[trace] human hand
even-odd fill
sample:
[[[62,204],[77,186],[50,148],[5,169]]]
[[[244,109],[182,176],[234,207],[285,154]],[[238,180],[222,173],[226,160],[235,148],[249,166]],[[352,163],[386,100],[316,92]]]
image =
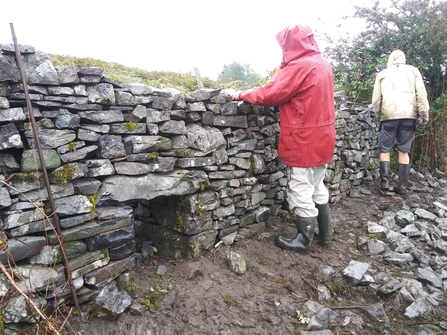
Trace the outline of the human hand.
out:
[[[418,131],[422,131],[426,126],[428,122],[426,119],[422,118],[418,118],[416,121],[416,130]]]
[[[240,98],[240,94],[241,92],[239,91],[237,91],[233,94],[232,99],[233,100],[241,100]]]

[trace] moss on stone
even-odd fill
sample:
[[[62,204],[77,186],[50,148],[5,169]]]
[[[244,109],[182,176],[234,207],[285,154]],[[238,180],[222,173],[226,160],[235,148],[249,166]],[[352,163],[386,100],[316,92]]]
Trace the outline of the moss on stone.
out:
[[[197,255],[199,253],[200,249],[200,244],[197,242],[196,241],[193,245],[192,251],[193,253],[193,255]]]
[[[204,209],[197,204],[195,208],[195,212],[201,217],[203,217],[204,213],[205,213],[205,209]]]
[[[76,171],[75,167],[72,165],[66,165],[52,172],[58,182],[59,182],[63,185],[67,184],[68,182],[72,180]]]
[[[147,155],[148,158],[152,159],[156,159],[159,155],[160,154],[156,151],[152,152],[149,152]]]
[[[72,309],[72,315],[77,316],[81,315],[81,311],[78,309],[74,309],[76,308]]]
[[[68,150],[71,152],[76,151],[76,148],[77,142],[71,142],[67,144]]]
[[[256,168],[256,165],[254,160],[252,156],[250,160],[250,164],[249,173],[250,177],[253,177],[254,176],[254,172]]]
[[[202,182],[199,184],[200,190],[200,191],[204,191],[210,184],[209,180],[205,180],[207,181]]]
[[[131,121],[128,122],[124,124],[124,129],[127,131],[133,131],[135,130],[137,126],[135,122]]]
[[[190,149],[180,149],[176,151],[177,155],[181,156],[182,157],[194,157],[194,150]]]
[[[186,232],[188,227],[187,228],[187,223],[186,223],[188,219],[187,218],[185,213],[181,213],[183,214],[178,214],[176,222],[176,228],[181,232]]]
[[[19,184],[28,182],[31,183],[37,181],[38,179],[36,176],[30,173],[16,173],[18,174],[14,174],[10,179],[11,184],[12,183]]]
[[[89,195],[87,196],[88,200],[92,203],[92,205],[89,210],[90,210],[90,216],[91,220],[93,220],[95,216],[96,207],[98,195],[98,193],[94,193],[96,194]]]
[[[109,250],[107,249],[103,249],[102,251],[103,255],[107,258],[110,258]]]

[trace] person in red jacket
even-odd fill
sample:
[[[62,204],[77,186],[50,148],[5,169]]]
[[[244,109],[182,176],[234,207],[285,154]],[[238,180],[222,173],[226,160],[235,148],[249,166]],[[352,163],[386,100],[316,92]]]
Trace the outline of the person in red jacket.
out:
[[[281,163],[287,166],[287,200],[290,208],[297,216],[296,221],[297,235],[293,238],[278,236],[275,241],[282,248],[304,252],[308,251],[318,223],[320,244],[326,245],[331,242],[332,234],[329,206],[329,193],[324,184],[326,165],[332,161],[335,145],[335,123],[334,78],[331,66],[322,56],[310,28],[304,25],[297,25],[286,28],[277,34],[276,38],[283,52],[283,59],[279,70],[265,85],[247,90],[234,92],[233,100],[242,100],[252,104],[268,106],[280,106],[280,133],[278,145],[278,156]]]

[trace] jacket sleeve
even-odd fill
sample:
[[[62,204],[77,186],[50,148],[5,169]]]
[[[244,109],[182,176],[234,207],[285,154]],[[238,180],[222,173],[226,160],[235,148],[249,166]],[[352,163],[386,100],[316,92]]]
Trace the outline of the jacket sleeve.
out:
[[[423,119],[427,121],[429,120],[429,105],[427,97],[427,92],[420,72],[416,67],[415,72],[415,84],[416,100],[418,111],[418,118]]]
[[[381,76],[377,74],[375,81],[372,98],[373,109],[376,117],[379,122],[380,122],[381,116],[382,94],[381,89]]]
[[[265,84],[262,86],[243,91],[240,94],[240,98],[245,101],[254,104],[268,106],[282,105],[293,98],[299,91],[299,87],[305,77],[305,69],[297,63],[293,65],[289,65],[282,69]]]

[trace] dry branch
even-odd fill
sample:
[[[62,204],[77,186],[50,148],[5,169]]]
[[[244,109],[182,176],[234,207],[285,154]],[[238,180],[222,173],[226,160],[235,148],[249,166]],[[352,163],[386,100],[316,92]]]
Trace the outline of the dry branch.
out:
[[[23,290],[21,290],[19,286],[16,284],[13,278],[8,271],[4,264],[0,262],[0,268],[10,283],[16,290],[19,294],[23,296],[25,300],[31,308],[35,310],[35,311],[48,327],[55,335],[61,335],[61,333],[53,326],[51,322],[34,303]]]

